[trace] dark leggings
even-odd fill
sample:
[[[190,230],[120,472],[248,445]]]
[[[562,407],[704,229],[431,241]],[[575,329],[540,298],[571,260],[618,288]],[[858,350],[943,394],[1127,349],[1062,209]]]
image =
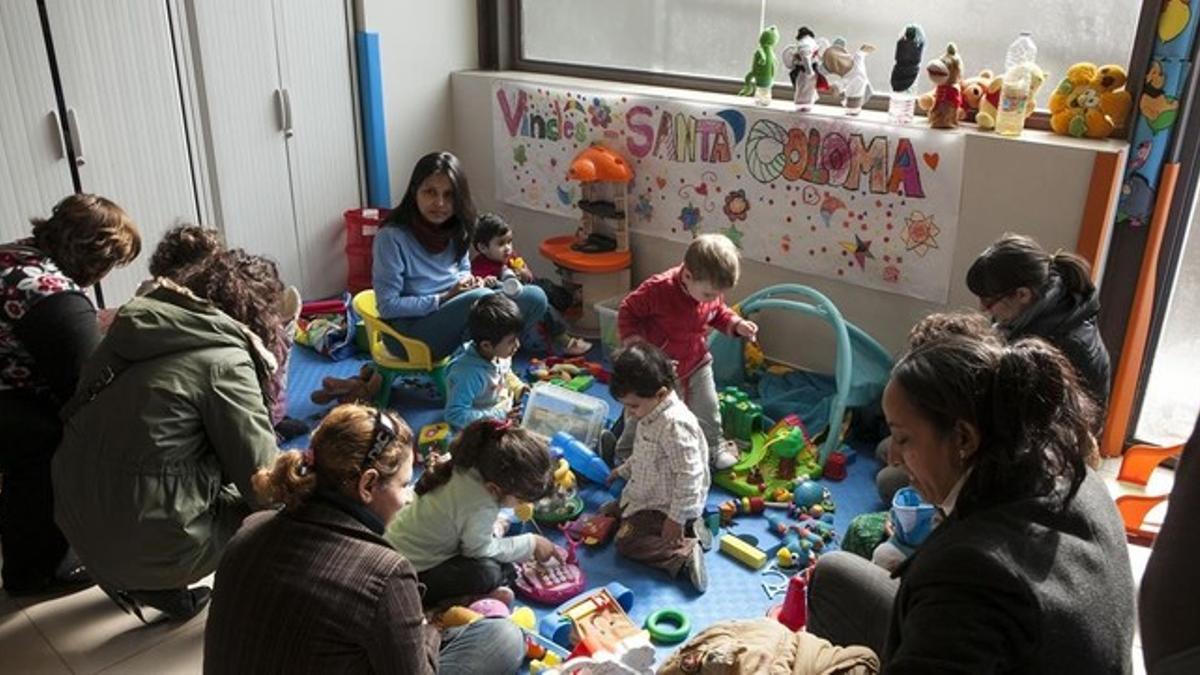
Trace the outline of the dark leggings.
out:
[[[51,478],[51,459],[62,435],[62,427],[54,407],[25,392],[7,390],[0,393],[0,471],[3,475],[3,485],[0,489],[0,547],[3,557],[3,585],[12,590],[35,589],[49,582],[68,548],[67,540],[54,522],[54,505]]]
[[[502,585],[510,585],[516,580],[516,567],[511,563],[502,563],[490,558],[468,558],[457,556],[418,574],[419,581],[427,587],[423,600],[424,607],[432,607],[444,600],[466,596],[484,596]]]

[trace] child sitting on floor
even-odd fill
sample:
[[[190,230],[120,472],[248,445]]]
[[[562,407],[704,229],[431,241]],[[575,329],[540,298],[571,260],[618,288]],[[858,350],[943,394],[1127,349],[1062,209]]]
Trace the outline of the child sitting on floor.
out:
[[[738,460],[736,446],[730,441],[723,441],[721,420],[707,339],[709,327],[750,340],[757,339],[758,325],[738,316],[724,303],[723,294],[737,284],[740,271],[738,250],[725,235],[705,234],[694,239],[685,252],[683,264],[649,278],[621,302],[618,313],[618,330],[623,345],[644,341],[661,348],[674,362],[679,381],[679,393],[700,423],[708,449],[708,461],[718,470],[732,467]],[[616,445],[617,459],[624,457],[633,445],[637,423],[626,416],[626,427]]]
[[[544,289],[550,305],[543,321],[546,333],[553,345],[567,356],[580,356],[590,351],[592,344],[585,340],[569,335],[561,313],[569,308],[572,302],[569,292],[548,281],[535,279],[531,269],[514,252],[512,229],[502,217],[493,213],[486,213],[478,217],[475,227],[472,244],[475,254],[471,262],[471,274],[491,285],[514,277],[522,283],[532,283]]]
[[[664,570],[673,576],[685,573],[697,591],[703,593],[708,586],[704,550],[711,546],[711,535],[700,519],[710,485],[710,478],[704,437],[696,417],[676,395],[674,370],[665,353],[650,344],[633,344],[613,356],[613,372],[609,385],[612,396],[624,406],[627,415],[640,422],[632,454],[628,460],[612,472],[609,481],[621,478],[627,481],[619,502],[620,525],[616,535],[616,548],[621,555]],[[617,515],[610,504],[609,515]]]
[[[487,418],[502,420],[517,412],[515,401],[524,385],[511,371],[512,356],[520,346],[520,335],[523,325],[523,318],[516,303],[503,294],[495,293],[480,298],[472,307],[468,316],[468,331],[470,338],[451,358],[446,373],[446,396],[445,419],[455,430],[464,428],[474,421]]]
[[[558,550],[547,538],[529,533],[508,537],[494,537],[493,529],[501,507],[515,507],[518,503],[538,501],[552,489],[554,466],[544,438],[517,427],[507,420],[486,419],[470,424],[454,442],[449,457],[431,464],[416,484],[416,502],[401,511],[387,528],[385,538],[412,563],[426,589],[423,602],[428,609],[447,600],[491,595],[511,604],[512,590],[496,591],[516,581],[515,563],[532,557],[542,562],[558,556]]]

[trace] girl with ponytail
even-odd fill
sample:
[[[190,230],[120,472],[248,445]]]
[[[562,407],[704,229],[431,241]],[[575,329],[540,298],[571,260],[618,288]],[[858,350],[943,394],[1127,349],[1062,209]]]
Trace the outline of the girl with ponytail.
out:
[[[989,314],[1010,340],[1028,336],[1042,337],[1063,352],[1079,375],[1088,393],[1102,410],[1106,407],[1110,386],[1111,367],[1108,352],[1099,334],[1097,319],[1100,308],[1097,290],[1091,280],[1091,271],[1087,262],[1076,254],[1060,251],[1051,255],[1030,237],[1008,233],[982,252],[967,271],[967,286],[979,299],[981,309]]]
[[[502,420],[486,419],[469,424],[451,446],[450,457],[432,464],[417,483],[415,504],[404,510],[389,526],[385,537],[416,567],[420,581],[427,587],[423,603],[430,608],[450,598],[475,597],[490,594],[511,603],[511,589],[497,590],[515,581],[515,563],[532,557],[542,561],[559,556],[554,544],[544,537],[528,533],[509,537],[494,537],[493,528],[501,508],[542,499],[553,487],[553,465],[545,438]]]
[[[809,587],[810,632],[839,644],[864,644],[878,650],[889,672],[1118,673],[1129,672],[1134,618],[1133,584],[1122,523],[1103,481],[1086,466],[1095,408],[1061,352],[1039,338],[1025,338],[1006,345],[962,336],[946,336],[916,347],[897,362],[882,398],[892,436],[892,446],[924,500],[938,507],[945,519],[898,572],[899,583],[863,559],[837,551],[820,557]],[[865,607],[885,610],[861,612],[852,624],[844,618]]]
[[[263,502],[281,504],[284,508],[251,516],[231,541],[219,564],[205,634],[204,672],[374,672],[415,673],[454,672],[513,673],[520,665],[525,650],[521,630],[505,620],[486,619],[462,628],[442,632],[425,622],[416,570],[383,537],[386,525],[409,499],[407,484],[412,476],[412,433],[404,421],[390,412],[359,405],[341,405],[330,412],[314,432],[309,452],[280,452],[271,468],[260,470],[253,478],[253,488]]]

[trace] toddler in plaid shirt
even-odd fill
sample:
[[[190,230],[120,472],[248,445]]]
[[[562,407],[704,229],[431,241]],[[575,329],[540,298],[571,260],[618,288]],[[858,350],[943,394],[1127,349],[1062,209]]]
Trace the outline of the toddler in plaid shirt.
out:
[[[704,551],[711,546],[711,535],[700,520],[710,484],[707,443],[696,417],[676,394],[674,368],[665,353],[652,345],[637,343],[622,350],[613,357],[613,374],[609,385],[612,396],[624,405],[626,414],[639,421],[633,451],[628,460],[612,472],[609,482],[618,477],[627,481],[619,502],[620,526],[616,535],[616,549],[622,556],[665,570],[674,577],[684,572],[698,592],[703,593],[708,585]]]

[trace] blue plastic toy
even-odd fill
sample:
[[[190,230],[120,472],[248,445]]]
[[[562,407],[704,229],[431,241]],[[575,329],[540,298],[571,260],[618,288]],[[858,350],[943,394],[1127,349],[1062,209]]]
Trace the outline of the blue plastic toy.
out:
[[[796,486],[793,493],[793,501],[796,506],[804,508],[809,508],[816,504],[820,504],[824,498],[824,488],[819,484],[811,480],[805,481]]]
[[[844,415],[847,408],[866,405],[878,399],[887,381],[893,362],[887,351],[875,340],[853,324],[844,319],[834,303],[815,289],[797,284],[781,284],[768,287],[748,296],[736,308],[744,318],[763,310],[781,310],[798,312],[819,318],[829,323],[835,332],[837,350],[834,374],[836,389],[829,403],[828,432],[820,448],[818,460],[822,468],[830,454],[839,448]],[[714,358],[713,367],[715,380],[719,387],[744,385],[746,378],[744,347],[741,339],[714,331],[709,343]],[[782,298],[777,296],[800,296],[810,302]]]
[[[551,450],[565,458],[572,470],[582,475],[589,480],[600,485],[605,485],[611,470],[605,461],[584,444],[573,437],[569,432],[559,431],[552,436],[550,443]],[[619,496],[626,482],[618,478],[608,489],[613,496]]]

